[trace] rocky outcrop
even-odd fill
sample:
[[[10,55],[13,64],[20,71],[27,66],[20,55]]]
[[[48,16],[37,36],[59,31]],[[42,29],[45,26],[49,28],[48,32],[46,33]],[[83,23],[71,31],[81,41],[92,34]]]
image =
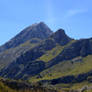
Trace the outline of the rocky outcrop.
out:
[[[69,36],[68,37],[63,29],[60,29],[50,37],[52,38],[58,43],[62,46],[66,45],[68,43],[72,40]]]

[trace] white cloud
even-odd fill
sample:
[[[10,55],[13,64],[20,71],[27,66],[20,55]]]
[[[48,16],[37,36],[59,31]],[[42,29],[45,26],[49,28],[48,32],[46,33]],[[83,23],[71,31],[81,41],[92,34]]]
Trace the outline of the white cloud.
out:
[[[66,14],[66,17],[70,17],[74,16],[85,13],[89,10],[83,9],[70,9],[72,10],[68,10]]]

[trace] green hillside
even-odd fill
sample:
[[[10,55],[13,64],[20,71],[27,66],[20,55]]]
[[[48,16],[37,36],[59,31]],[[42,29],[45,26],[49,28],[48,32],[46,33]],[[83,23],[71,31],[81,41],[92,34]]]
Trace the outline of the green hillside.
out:
[[[43,23],[39,23],[41,24],[36,24],[29,27],[24,30],[8,42],[2,46],[0,48],[0,76],[4,78],[5,79],[16,80],[18,85],[24,85],[26,84],[21,84],[17,81],[20,80],[27,81],[27,84],[31,83],[29,84],[40,85],[36,87],[33,88],[38,90],[33,90],[29,89],[22,89],[24,90],[19,89],[18,92],[50,92],[52,91],[47,89],[47,88],[58,89],[56,90],[61,89],[58,91],[62,92],[63,89],[63,92],[79,92],[77,91],[72,91],[75,90],[83,90],[80,92],[86,92],[86,90],[90,91],[91,90],[92,82],[92,38],[86,39],[75,40],[66,35],[65,31],[62,29],[60,29],[54,33]],[[8,81],[9,84],[8,85],[6,80],[5,83],[2,80],[0,83],[1,91],[6,92],[17,92],[17,88],[16,83],[15,81],[11,82],[12,81]],[[14,88],[13,88],[10,86],[13,82],[14,84]],[[44,91],[43,88],[46,87],[46,90]],[[41,89],[38,88],[41,87]]]
[[[46,39],[53,33],[47,25],[42,22],[35,24],[25,28],[26,29],[24,29],[18,34],[7,42],[1,46],[0,47],[0,70],[5,67],[9,64],[13,62],[15,60],[20,56],[22,55],[20,54],[23,54],[39,44],[41,41]]]
[[[39,44],[41,40],[37,39],[34,39],[39,42],[35,43],[31,43],[30,41],[28,41],[14,48],[9,49],[1,53],[0,54],[0,69],[4,68],[5,66],[9,64],[15,59],[19,56],[22,54],[20,53],[25,53],[27,51],[31,49]]]
[[[12,89],[6,86],[1,82],[0,83],[0,92],[17,92]]]
[[[90,55],[84,58],[80,57],[75,58],[70,61],[65,61],[58,63],[60,64],[55,65],[52,67],[48,69],[47,69],[40,73],[41,78],[39,78],[36,76],[32,78],[30,78],[31,80],[29,81],[33,81],[46,80],[55,79],[61,77],[70,75],[74,75],[75,76],[79,74],[86,73],[92,70],[92,55]]]
[[[46,54],[45,54],[38,59],[39,60],[43,60],[41,61],[47,62],[54,58],[62,51],[63,47],[59,45],[56,46],[56,47],[51,50],[46,52]]]
[[[76,41],[77,40],[73,40],[71,41],[67,44],[63,46],[62,46],[59,44],[56,45],[56,47],[48,51],[43,55],[39,58],[36,60],[41,60],[45,62],[46,63],[51,60],[53,59],[61,53],[63,49],[67,47]]]
[[[88,55],[88,56],[84,58],[80,57],[75,58],[70,61],[65,61],[58,63],[60,64],[54,65],[54,66],[50,68],[45,70],[38,75],[36,75],[36,76],[29,79],[29,82],[34,83],[36,83],[43,80],[51,80],[59,78],[62,78],[64,76],[74,75],[75,77],[79,75],[80,74],[86,73],[92,70],[92,55]],[[88,81],[90,79],[91,81],[92,77],[88,77],[88,80],[84,80],[83,82],[77,83],[69,83],[67,84],[61,83],[54,85],[49,84],[49,81],[47,84],[43,84],[44,86],[49,87],[56,88],[58,90],[63,90],[65,92],[70,92],[70,90],[74,90],[76,92],[75,90],[79,90],[81,89],[86,87],[85,86],[91,87],[92,88],[92,83]],[[92,89],[86,89],[88,90],[82,91],[85,92],[91,92],[92,90]],[[40,79],[39,77],[40,75]],[[77,91],[79,92],[81,91]]]

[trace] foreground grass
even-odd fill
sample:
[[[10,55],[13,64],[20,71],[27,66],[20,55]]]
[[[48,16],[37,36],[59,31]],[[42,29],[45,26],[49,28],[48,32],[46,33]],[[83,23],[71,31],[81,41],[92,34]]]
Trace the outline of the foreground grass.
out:
[[[21,87],[20,87],[20,82],[14,81],[13,80],[11,81],[9,80],[8,82],[7,80],[3,82],[0,80],[0,92],[58,92],[56,90],[52,89],[45,88],[43,87],[38,86],[40,85],[35,85],[31,87],[27,87],[23,85],[22,89]],[[19,84],[16,85],[16,82],[19,83]],[[10,82],[9,83],[9,84],[6,83]],[[14,84],[14,82],[15,82],[15,83]],[[21,83],[22,83],[22,82],[21,81]],[[11,84],[10,85],[10,83],[11,83]]]

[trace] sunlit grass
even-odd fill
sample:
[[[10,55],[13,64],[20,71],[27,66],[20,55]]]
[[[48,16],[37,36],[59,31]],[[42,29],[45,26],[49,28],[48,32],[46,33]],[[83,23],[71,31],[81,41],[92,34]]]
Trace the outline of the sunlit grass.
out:
[[[89,70],[92,70],[92,55],[90,55],[88,56],[84,58],[83,58],[81,62],[76,62],[72,63],[72,61],[65,61],[58,64],[48,69],[47,69],[40,73],[40,76],[41,74],[42,78],[37,78],[37,76],[34,77],[29,80],[34,82],[38,81],[43,80],[49,80],[54,79],[65,76],[70,75],[78,76],[76,75],[84,73],[91,71]]]

